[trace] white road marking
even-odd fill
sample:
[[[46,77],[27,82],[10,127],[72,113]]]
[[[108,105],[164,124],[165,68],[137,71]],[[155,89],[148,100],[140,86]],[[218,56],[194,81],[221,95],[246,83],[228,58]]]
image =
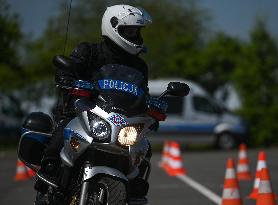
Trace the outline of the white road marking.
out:
[[[195,181],[191,178],[185,175],[178,175],[180,176],[175,176],[193,188],[198,191],[212,201],[218,205],[220,205],[222,200],[221,197],[220,197],[205,187],[199,183]]]
[[[160,184],[158,185],[152,185],[152,188],[157,189],[178,189],[181,187],[177,184]]]

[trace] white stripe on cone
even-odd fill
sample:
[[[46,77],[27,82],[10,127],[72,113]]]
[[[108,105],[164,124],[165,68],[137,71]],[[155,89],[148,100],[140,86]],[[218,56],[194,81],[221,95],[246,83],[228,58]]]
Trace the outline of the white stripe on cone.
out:
[[[254,183],[254,187],[257,188],[259,188],[260,179],[258,178],[256,178]]]
[[[243,159],[247,158],[247,153],[244,151],[240,151],[239,155],[239,159]]]
[[[240,172],[248,172],[249,170],[249,168],[247,164],[241,164],[237,166],[237,171]]]
[[[178,157],[180,156],[180,150],[179,149],[174,147],[170,147],[170,150],[169,150],[171,154],[171,156]]]
[[[235,188],[227,188],[223,190],[223,196],[222,194],[223,199],[239,199],[240,197],[239,190]]]
[[[177,160],[169,159],[168,163],[170,166],[170,167],[175,169],[183,167],[182,166],[182,162],[179,160]]]
[[[259,160],[258,163],[257,167],[257,171],[259,171],[263,168],[266,168],[266,164],[265,160]]]
[[[262,168],[266,168],[266,164],[265,160],[259,160],[257,164],[257,166],[256,171],[259,172],[260,172]],[[256,178],[254,182],[254,188],[257,188],[258,190],[260,182],[260,178]]]
[[[260,183],[259,189],[259,193],[261,194],[265,194],[272,193],[271,185],[270,181],[268,181],[262,180]]]
[[[233,168],[230,168],[226,169],[225,179],[235,179],[236,175],[235,176],[235,172]]]
[[[17,172],[22,173],[24,173],[28,170],[23,166],[18,166],[17,168]]]

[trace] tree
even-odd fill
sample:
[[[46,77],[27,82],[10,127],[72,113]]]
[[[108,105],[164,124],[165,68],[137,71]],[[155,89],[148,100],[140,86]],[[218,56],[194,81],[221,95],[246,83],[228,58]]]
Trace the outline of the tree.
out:
[[[5,90],[10,90],[17,87],[22,84],[20,79],[22,76],[23,72],[19,64],[18,55],[17,51],[19,47],[18,45],[22,37],[21,31],[20,30],[18,16],[14,14],[10,14],[9,6],[4,0],[0,0],[0,45],[0,89]]]
[[[242,42],[223,33],[219,33],[207,43],[197,59],[199,63],[199,69],[191,68],[192,70],[196,69],[199,73],[195,76],[196,80],[202,84],[208,91],[212,93],[218,88],[228,82],[233,80],[232,75],[236,68],[238,63],[241,58],[242,50],[241,46]],[[189,74],[190,76],[190,69]]]
[[[182,63],[185,61],[191,61],[198,51],[199,47],[203,45],[203,34],[205,33],[206,27],[205,28],[207,14],[205,10],[200,8],[192,1],[176,1],[164,0],[157,3],[157,1],[150,1],[146,0],[144,1],[137,1],[139,5],[146,9],[153,17],[153,22],[143,33],[146,44],[149,48],[149,52],[145,57],[146,60],[150,68],[150,75],[152,78],[163,77],[187,77],[185,74],[187,69],[186,64]]]
[[[170,65],[172,56],[175,56],[179,50],[184,48],[178,44],[183,41],[185,45],[188,41],[193,48],[202,41],[201,38],[204,17],[202,12],[195,4],[181,1],[162,0],[158,3],[154,0],[135,0],[132,5],[142,7],[148,11],[153,18],[153,24],[143,30],[144,40],[149,49],[148,55],[142,55],[146,60],[150,68],[150,76],[153,77],[173,75],[173,72],[180,76],[179,70]],[[54,70],[51,61],[53,56],[59,54],[63,54],[67,18],[68,14],[66,10],[67,6],[66,1],[63,1],[58,15],[50,20],[46,30],[41,38],[35,42],[28,43],[28,50],[30,54],[28,62],[33,62],[26,66],[26,70],[33,80],[38,80],[42,78],[52,78],[54,74]],[[70,20],[69,35],[66,53],[67,56],[77,44],[83,41],[88,41],[97,42],[101,40],[101,19],[106,7],[112,5],[111,1],[83,0],[75,2],[72,7]],[[115,0],[113,5],[124,2]],[[130,0],[125,2],[129,4]],[[182,67],[178,69],[186,69]]]
[[[92,0],[93,1],[83,0],[77,1],[72,5],[67,44],[65,44],[69,4],[68,6],[68,1],[64,0],[60,2],[60,10],[58,15],[49,19],[47,27],[41,38],[35,41],[26,42],[26,50],[29,54],[25,66],[25,70],[31,81],[53,80],[54,76],[54,71],[55,69],[52,63],[52,60],[55,55],[69,55],[72,50],[78,43],[86,41],[98,41],[100,37],[100,25],[102,13],[105,9],[106,1],[102,1]]]
[[[251,141],[256,145],[263,144],[278,143],[278,139],[276,135],[278,132],[278,127],[277,125],[278,117],[278,58],[277,45],[274,39],[270,35],[267,30],[264,22],[259,19],[250,35],[251,41],[244,46],[243,51],[243,55],[236,70],[235,69],[234,77],[243,100],[243,107],[240,113],[247,119],[250,124],[252,139]]]

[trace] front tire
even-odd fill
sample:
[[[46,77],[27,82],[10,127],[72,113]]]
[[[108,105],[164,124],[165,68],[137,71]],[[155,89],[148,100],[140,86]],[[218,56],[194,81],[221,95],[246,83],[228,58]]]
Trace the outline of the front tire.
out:
[[[91,184],[90,185],[88,192],[87,205],[126,205],[127,197],[126,187],[124,183],[120,180],[119,179],[106,176],[104,176],[95,181]]]

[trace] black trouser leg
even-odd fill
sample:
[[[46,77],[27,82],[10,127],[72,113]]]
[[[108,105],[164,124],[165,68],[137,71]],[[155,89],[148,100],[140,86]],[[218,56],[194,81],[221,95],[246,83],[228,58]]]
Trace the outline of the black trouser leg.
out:
[[[62,120],[56,126],[51,138],[44,151],[45,153],[43,159],[41,163],[41,168],[38,173],[41,176],[50,180],[56,184],[58,169],[60,166],[60,160],[59,155],[62,148],[64,144],[64,139],[63,134],[65,126],[68,124],[71,119],[72,118],[66,118]],[[39,179],[38,178],[35,184],[34,187],[38,192],[45,193],[47,189],[48,185],[46,183]]]
[[[59,155],[62,148],[64,144],[64,139],[63,132],[64,134],[64,129],[71,119],[72,118],[65,118],[59,122],[55,128],[55,129],[50,140],[45,149],[45,156],[46,158],[49,157],[59,158]]]

